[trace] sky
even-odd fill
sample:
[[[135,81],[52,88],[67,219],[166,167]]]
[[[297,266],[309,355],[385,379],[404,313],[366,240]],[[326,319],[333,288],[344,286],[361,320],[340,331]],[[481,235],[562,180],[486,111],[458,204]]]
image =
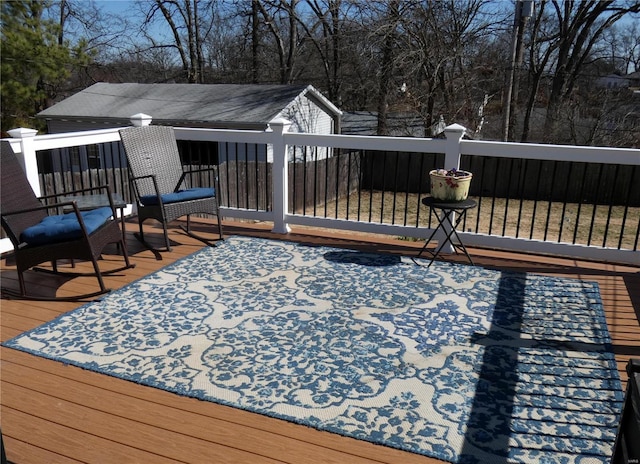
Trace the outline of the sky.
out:
[[[119,14],[125,12],[131,8],[133,3],[143,3],[137,0],[94,0],[96,4],[102,9],[108,11]]]
[[[133,42],[137,42],[139,38],[137,36],[144,17],[144,11],[148,9],[153,0],[93,0],[96,6],[105,13],[119,16],[128,19],[130,23],[129,33],[125,33],[121,36],[123,44],[129,35]],[[159,14],[155,22],[148,31],[157,38],[172,41],[169,28]],[[517,0],[492,0],[492,4],[501,9],[514,9],[514,2]],[[625,29],[631,24],[638,21],[640,15],[628,15],[622,20],[616,25]],[[248,2],[251,0],[243,0]],[[360,0],[365,2],[368,0]]]
[[[132,28],[135,29],[130,31],[134,36],[142,23],[144,16],[141,10],[148,8],[149,0],[93,0],[95,4],[103,13],[117,15],[130,21]],[[169,33],[169,27],[160,19],[150,30],[156,37],[160,37]]]

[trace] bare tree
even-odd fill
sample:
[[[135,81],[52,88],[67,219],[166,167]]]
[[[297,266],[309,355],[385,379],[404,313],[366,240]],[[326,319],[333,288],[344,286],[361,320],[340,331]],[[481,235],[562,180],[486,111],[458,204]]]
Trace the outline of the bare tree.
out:
[[[387,123],[389,104],[388,102],[394,70],[394,57],[397,45],[397,30],[400,20],[400,12],[399,8],[400,0],[391,0],[388,4],[385,18],[383,22],[386,26],[382,28],[383,40],[378,93],[378,110],[377,131],[378,135],[388,135],[388,130]]]
[[[58,37],[58,44],[63,44],[68,40],[80,46],[89,59],[84,61],[70,77],[66,83],[66,88],[62,89],[62,93],[69,94],[97,82],[111,79],[111,63],[122,61],[117,56],[122,49],[128,44],[128,31],[131,25],[127,18],[123,18],[102,11],[96,3],[79,0],[59,0],[51,3],[51,9],[56,11],[55,15],[59,22]]]
[[[252,0],[251,7],[251,30],[252,34],[251,38],[252,50],[252,83],[258,83],[259,77],[259,42],[260,38],[259,27],[259,0]]]
[[[547,41],[552,40],[556,40],[558,32],[543,32],[545,29],[545,24],[549,21],[541,12],[545,10],[545,7],[548,0],[541,0],[538,5],[540,13],[536,15],[532,26],[531,37],[529,45],[528,64],[529,73],[528,78],[528,96],[523,119],[523,125],[521,137],[521,142],[527,142],[529,139],[534,109],[537,101],[542,79],[546,74],[555,49],[554,47],[547,46]],[[546,40],[538,39],[540,37],[546,37]]]
[[[612,0],[565,1],[553,0],[548,4],[557,22],[558,32],[554,39],[547,42],[547,46],[553,48],[556,52],[555,62],[544,127],[544,134],[546,141],[554,141],[558,139],[558,125],[562,112],[562,107],[570,99],[581,72],[586,63],[591,59],[596,45],[605,31],[628,13],[640,11],[640,2],[624,2]]]
[[[203,83],[205,79],[204,74],[205,66],[203,46],[213,23],[211,16],[214,10],[212,0],[153,0],[144,20],[143,28],[146,32],[159,16],[164,19],[171,32],[173,42],[158,42],[156,38],[148,34],[152,44],[150,48],[169,48],[174,50],[178,53],[186,81],[190,83]]]
[[[255,0],[254,4],[262,17],[262,20],[274,41],[279,64],[279,79],[281,84],[289,84],[293,82],[295,77],[299,43],[297,7],[300,2],[299,0]]]
[[[483,0],[472,0],[452,2],[429,1],[403,2],[401,32],[403,56],[397,65],[407,83],[407,92],[403,96],[405,102],[412,102],[412,107],[417,109],[422,116],[426,134],[431,135],[431,128],[443,117],[449,121],[457,119],[464,124],[478,126],[481,116],[477,113],[487,97],[495,91],[491,88],[485,88],[476,77],[476,70],[480,63],[477,58],[484,55],[481,44],[486,44],[491,32],[492,22],[485,12],[487,2]]]
[[[340,103],[342,99],[342,91],[343,79],[342,75],[343,49],[343,33],[350,3],[342,0],[306,0],[306,4],[311,10],[315,16],[315,22],[307,21],[299,17],[300,26],[304,30],[306,37],[313,45],[320,59],[319,61],[323,71],[326,91],[330,100]]]
[[[640,71],[640,26],[638,21],[631,21],[624,25],[619,23],[610,30],[608,34],[608,42],[611,48],[611,55],[610,59],[615,62],[615,66],[620,73],[630,73]]]
[[[528,19],[530,18],[533,7],[532,0],[517,0],[514,18],[513,35],[511,52],[511,56],[509,62],[509,71],[503,99],[503,115],[502,140],[506,141],[510,140],[510,134],[513,134],[515,123],[515,112],[518,101],[520,74],[524,50],[524,36]]]
[[[74,42],[83,41],[86,53],[95,57],[106,55],[108,51],[120,46],[121,36],[126,32],[128,25],[124,19],[101,11],[95,3],[81,0],[58,0],[52,3],[51,8],[57,9],[60,28],[58,32],[58,42],[61,46],[67,39]]]

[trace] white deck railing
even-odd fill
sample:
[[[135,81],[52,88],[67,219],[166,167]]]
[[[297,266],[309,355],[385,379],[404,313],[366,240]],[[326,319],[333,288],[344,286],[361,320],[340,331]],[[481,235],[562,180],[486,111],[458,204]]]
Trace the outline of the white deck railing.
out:
[[[275,120],[267,131],[225,130],[175,127],[176,138],[184,140],[260,144],[267,144],[273,152],[273,188],[272,211],[261,211],[224,207],[220,209],[225,217],[273,222],[273,232],[286,234],[292,224],[425,239],[431,231],[427,228],[290,214],[288,204],[288,146],[328,147],[361,150],[427,153],[444,153],[446,167],[459,166],[461,156],[520,158],[526,159],[585,162],[640,166],[640,150],[594,147],[547,145],[463,140],[464,128],[455,124],[445,128],[446,139],[306,134],[288,132],[288,121]],[[584,259],[640,265],[640,251],[490,235],[467,232],[459,232],[466,245],[532,253],[565,256]],[[22,161],[33,189],[39,196],[40,188],[35,152],[43,150],[119,141],[118,128],[101,130],[37,136],[32,129],[17,129],[10,131],[12,147]],[[3,239],[0,248],[2,252],[11,249],[7,239]],[[131,120],[136,125],[149,123],[141,116]],[[639,218],[629,218],[637,222]]]

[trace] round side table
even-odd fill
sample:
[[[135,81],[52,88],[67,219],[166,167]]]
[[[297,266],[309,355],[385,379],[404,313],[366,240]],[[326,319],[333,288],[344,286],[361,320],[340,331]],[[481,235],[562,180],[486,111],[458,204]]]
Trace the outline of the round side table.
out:
[[[475,265],[464,244],[457,233],[456,228],[466,216],[467,211],[476,207],[478,203],[474,200],[468,199],[458,202],[448,202],[436,199],[430,196],[422,199],[422,203],[429,208],[430,213],[433,211],[438,220],[438,224],[426,241],[423,247],[417,257],[419,258],[425,251],[433,255],[428,266],[430,266],[446,245],[447,243],[451,244],[455,251],[462,250],[472,265]],[[443,232],[445,237],[441,244],[439,243],[435,251],[427,250],[427,246],[439,230]],[[452,219],[452,213],[458,213],[453,221]]]

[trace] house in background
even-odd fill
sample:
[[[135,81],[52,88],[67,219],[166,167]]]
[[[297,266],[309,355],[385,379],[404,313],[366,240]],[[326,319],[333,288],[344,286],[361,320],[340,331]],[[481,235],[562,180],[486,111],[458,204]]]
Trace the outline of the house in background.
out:
[[[617,74],[609,74],[601,77],[596,80],[596,85],[601,88],[612,89],[627,89],[630,85],[630,80],[626,76],[622,76]]]
[[[130,117],[141,112],[154,118],[152,124],[179,127],[250,130],[266,130],[271,122],[278,118],[285,118],[291,122],[290,132],[322,134],[340,133],[341,111],[312,86],[296,85],[187,84],[97,83],[38,113],[37,117],[46,120],[49,134],[130,126]],[[272,157],[268,146],[248,148],[240,145],[219,144],[215,158],[220,163],[240,156],[249,160],[270,161]],[[77,169],[123,167],[112,165],[125,162],[96,153],[81,153],[71,157],[73,163],[78,163]],[[316,154],[319,159],[330,155],[327,151]],[[53,170],[69,169],[69,166],[52,166]]]

